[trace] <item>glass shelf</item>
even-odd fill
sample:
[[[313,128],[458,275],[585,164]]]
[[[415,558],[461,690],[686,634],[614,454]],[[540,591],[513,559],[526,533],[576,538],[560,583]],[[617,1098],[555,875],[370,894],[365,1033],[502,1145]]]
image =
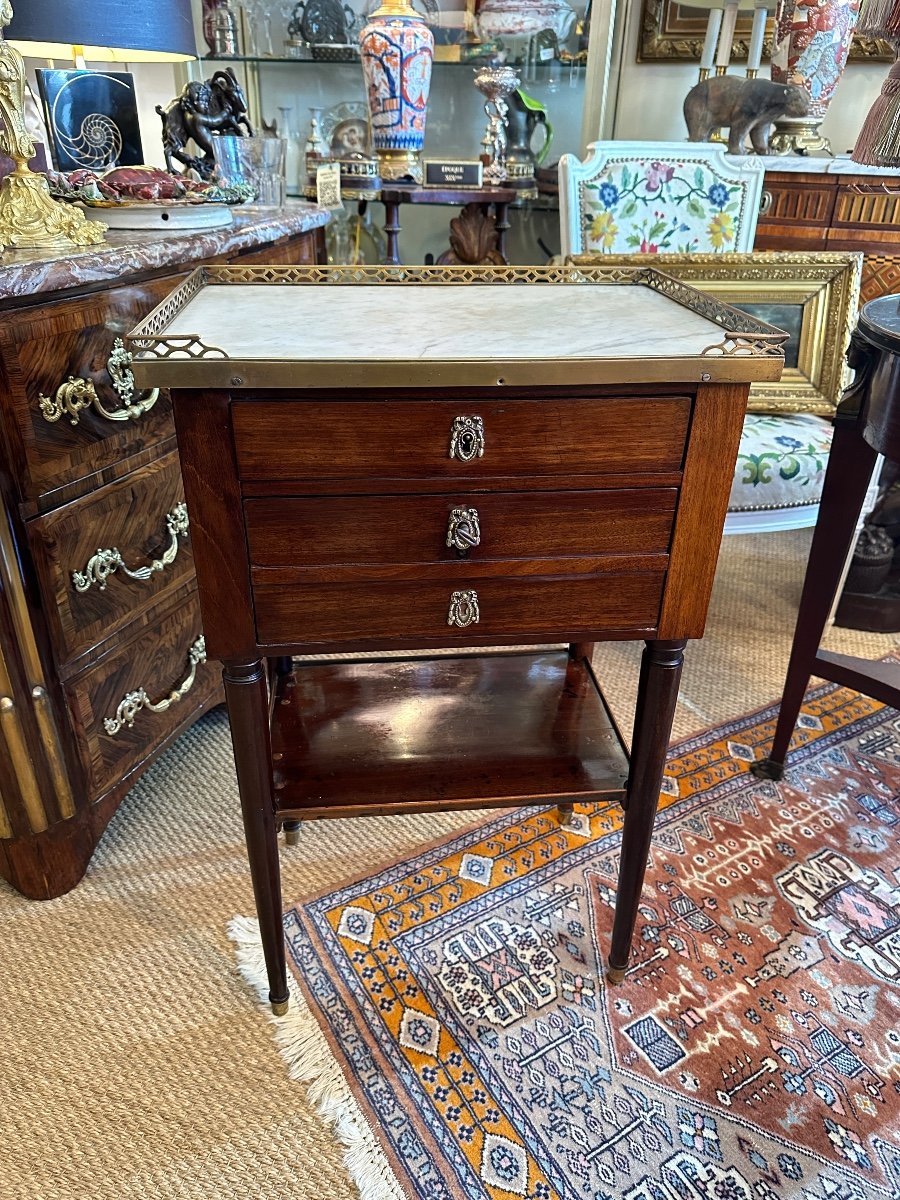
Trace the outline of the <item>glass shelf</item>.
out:
[[[360,68],[360,57],[348,59],[323,59],[243,55],[221,56],[207,55],[200,59],[200,63],[243,63],[259,65],[286,65],[320,67],[342,66]],[[434,60],[434,68],[455,67],[478,67],[491,62],[491,56],[467,58],[459,61],[439,59]],[[545,60],[537,65],[541,67],[549,66],[551,62],[564,66],[585,67],[583,61],[556,58]]]

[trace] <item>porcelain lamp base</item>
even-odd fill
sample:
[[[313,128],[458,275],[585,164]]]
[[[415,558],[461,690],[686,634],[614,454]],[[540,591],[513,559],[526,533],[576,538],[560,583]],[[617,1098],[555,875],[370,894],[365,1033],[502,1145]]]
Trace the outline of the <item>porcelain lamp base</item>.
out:
[[[778,155],[798,155],[807,156],[811,155],[832,154],[830,141],[818,132],[823,117],[812,118],[785,118],[776,122],[769,143],[770,153]]]
[[[378,158],[380,174],[383,182],[398,182],[410,179],[421,185],[425,180],[420,151],[404,150],[388,150],[377,148],[376,153]]]

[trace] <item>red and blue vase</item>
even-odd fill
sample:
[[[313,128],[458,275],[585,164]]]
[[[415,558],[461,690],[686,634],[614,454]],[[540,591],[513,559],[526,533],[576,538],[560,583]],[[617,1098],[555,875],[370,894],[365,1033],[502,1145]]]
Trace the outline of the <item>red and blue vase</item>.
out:
[[[385,0],[364,25],[359,39],[361,59],[366,88],[373,145],[379,160],[382,180],[394,182],[408,178],[415,182],[422,183],[421,153],[424,145],[427,105],[431,79],[434,41],[431,31],[407,0]]]

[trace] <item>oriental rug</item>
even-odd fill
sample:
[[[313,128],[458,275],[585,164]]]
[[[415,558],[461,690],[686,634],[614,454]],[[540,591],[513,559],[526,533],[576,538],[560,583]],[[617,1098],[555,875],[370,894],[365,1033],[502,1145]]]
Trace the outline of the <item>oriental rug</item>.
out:
[[[302,992],[288,1017],[272,1022],[293,1074],[312,1083],[311,1096],[347,1145],[347,1164],[365,1200],[404,1196],[419,1200],[865,1200],[900,1195],[900,714],[830,684],[809,692],[783,783],[759,782],[746,768],[770,746],[776,709],[763,710],[680,743],[670,754],[630,970],[621,986],[607,986],[602,967],[610,937],[621,824],[618,805],[578,807],[571,828],[561,828],[553,810],[535,808],[501,815],[392,867],[291,908],[284,917],[290,959]],[[245,975],[266,990],[249,921],[232,926]]]

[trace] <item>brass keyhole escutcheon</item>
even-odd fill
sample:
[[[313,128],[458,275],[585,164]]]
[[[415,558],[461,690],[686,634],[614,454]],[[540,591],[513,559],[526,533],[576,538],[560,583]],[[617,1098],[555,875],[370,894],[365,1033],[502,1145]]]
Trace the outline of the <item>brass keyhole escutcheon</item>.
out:
[[[479,623],[480,617],[477,593],[473,590],[461,590],[452,592],[447,621],[448,625],[463,628]]]
[[[460,556],[466,556],[471,549],[480,545],[481,535],[478,511],[473,507],[459,507],[452,509],[450,514],[446,539],[446,547],[455,549]]]
[[[483,418],[477,416],[458,416],[454,419],[451,429],[449,456],[465,462],[483,456],[485,443]]]

